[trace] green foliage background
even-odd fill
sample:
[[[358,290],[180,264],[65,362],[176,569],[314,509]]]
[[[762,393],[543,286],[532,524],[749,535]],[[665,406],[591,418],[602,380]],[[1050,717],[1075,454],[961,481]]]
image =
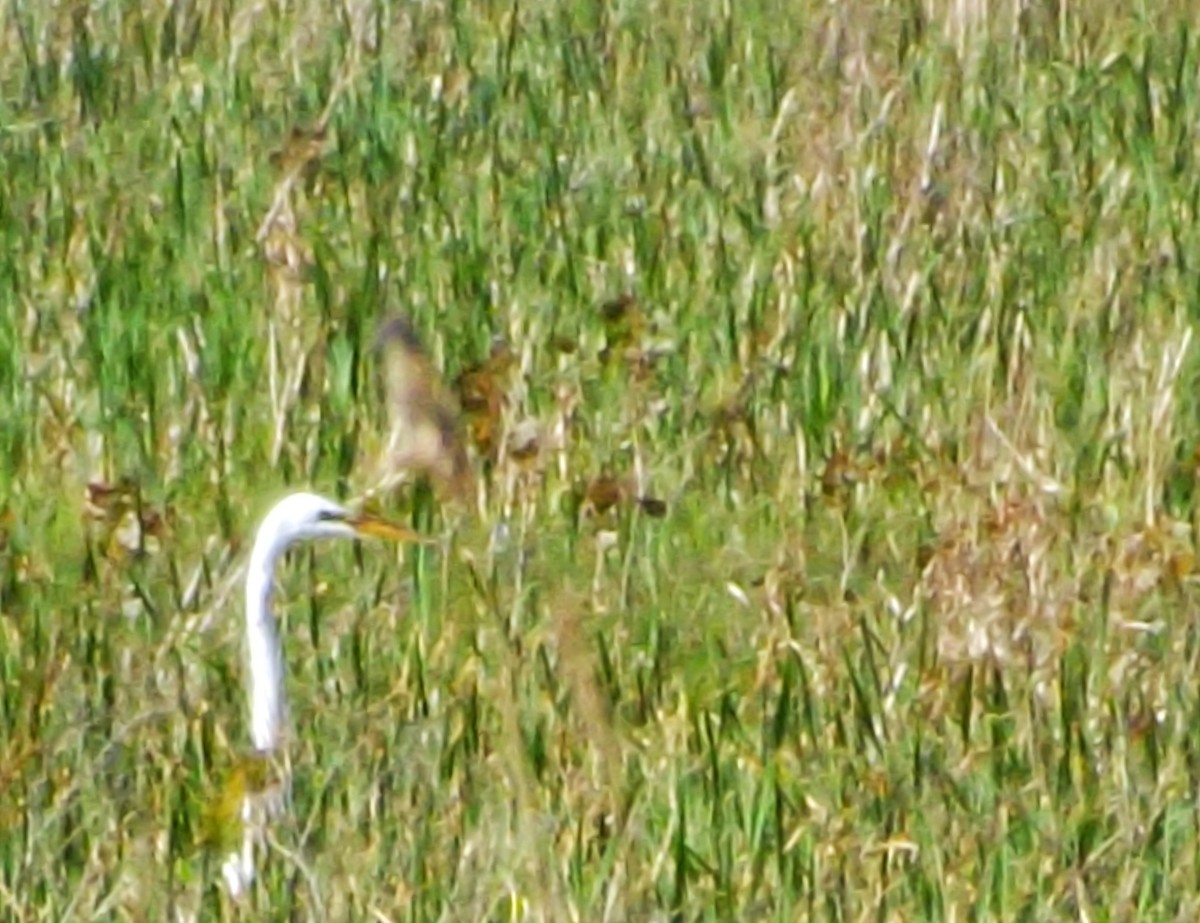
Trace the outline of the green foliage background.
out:
[[[709,920],[1195,920],[1200,915],[1195,580],[1197,206],[1200,49],[1188,4],[909,2],[321,2],[9,3],[0,24],[0,919]],[[385,429],[370,343],[380,316],[407,310],[449,378],[480,361],[497,335],[514,348],[503,426],[537,423],[539,457],[480,465],[479,509],[454,515],[403,493],[389,502],[439,539],[427,550],[326,546],[294,554],[280,581],[293,719],[291,803],[252,895],[236,904],[221,891],[212,824],[247,747],[237,571],[258,516],[290,485],[351,498],[369,487]],[[628,503],[592,516],[586,486],[607,471],[668,504],[661,520]],[[632,295],[629,324],[614,323],[601,306]]]

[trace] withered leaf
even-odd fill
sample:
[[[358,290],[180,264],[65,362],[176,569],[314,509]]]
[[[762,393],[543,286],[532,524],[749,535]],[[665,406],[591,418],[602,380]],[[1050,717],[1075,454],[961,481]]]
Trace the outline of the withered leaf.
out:
[[[667,506],[666,502],[660,499],[645,496],[638,499],[639,506],[646,515],[652,518],[661,518],[665,516],[667,512]]]
[[[501,428],[501,419],[507,392],[506,376],[515,361],[510,347],[502,338],[493,342],[489,358],[477,366],[466,369],[455,379],[454,386],[466,422],[468,435],[475,448],[483,457],[494,458],[498,447],[497,435]]]
[[[667,504],[664,500],[638,494],[631,477],[619,477],[611,472],[605,471],[589,482],[584,489],[583,510],[597,516],[602,516],[615,507],[623,503],[635,504],[650,518],[661,518],[667,514]]]
[[[324,127],[308,130],[298,127],[293,127],[282,147],[272,152],[269,157],[271,165],[285,173],[289,173],[306,169],[320,159],[324,150],[327,133]]]
[[[623,486],[618,478],[610,473],[603,473],[592,480],[585,489],[585,508],[590,509],[595,515],[602,515],[622,501],[624,491]]]
[[[603,304],[600,309],[605,331],[606,344],[602,357],[607,358],[613,355],[622,347],[636,343],[644,332],[645,322],[642,312],[635,298],[629,294],[624,294]]]

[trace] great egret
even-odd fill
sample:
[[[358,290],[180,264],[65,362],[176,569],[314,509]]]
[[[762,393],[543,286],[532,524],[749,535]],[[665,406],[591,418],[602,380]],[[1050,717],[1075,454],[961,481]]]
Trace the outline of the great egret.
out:
[[[256,753],[264,758],[279,749],[286,720],[286,703],[283,688],[283,657],[271,605],[276,567],[281,557],[296,542],[313,539],[375,537],[408,542],[422,542],[421,537],[411,530],[367,513],[356,513],[331,500],[313,493],[301,492],[285,496],[268,513],[258,528],[249,559],[245,582],[245,621],[249,658],[251,736]],[[228,855],[222,870],[231,895],[242,894],[255,878],[254,851],[262,836],[260,813],[243,773],[242,783],[247,790],[242,794],[238,820],[243,826],[243,848]]]

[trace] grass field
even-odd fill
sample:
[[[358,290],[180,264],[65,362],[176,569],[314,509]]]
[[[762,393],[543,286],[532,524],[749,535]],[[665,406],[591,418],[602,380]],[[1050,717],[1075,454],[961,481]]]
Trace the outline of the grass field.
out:
[[[0,920],[751,921],[1200,920],[1200,633],[1197,629],[1198,349],[1190,344],[1200,289],[1200,42],[1188,4],[992,4],[943,0],[556,3],[546,0],[7,2],[0,17],[0,871]],[[489,379],[504,396],[501,414],[463,422],[495,449],[477,456],[478,502],[441,504],[420,484],[376,497],[379,508],[435,537],[428,548],[327,544],[293,553],[279,580],[292,719],[290,803],[252,893],[237,903],[221,889],[222,807],[248,772],[239,569],[258,518],[290,486],[355,499],[378,473],[387,418],[372,341],[381,317],[407,311],[450,383],[504,337],[514,361]]]

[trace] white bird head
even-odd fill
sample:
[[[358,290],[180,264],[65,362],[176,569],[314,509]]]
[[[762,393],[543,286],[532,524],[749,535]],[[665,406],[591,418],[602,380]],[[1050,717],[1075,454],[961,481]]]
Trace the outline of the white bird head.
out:
[[[356,513],[329,499],[313,493],[300,492],[286,496],[273,507],[260,525],[258,535],[265,540],[270,552],[267,557],[273,558],[296,541],[326,538],[354,538],[366,536],[391,539],[399,541],[420,541],[419,536],[406,528],[365,513]]]

